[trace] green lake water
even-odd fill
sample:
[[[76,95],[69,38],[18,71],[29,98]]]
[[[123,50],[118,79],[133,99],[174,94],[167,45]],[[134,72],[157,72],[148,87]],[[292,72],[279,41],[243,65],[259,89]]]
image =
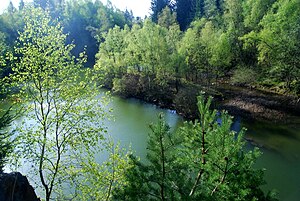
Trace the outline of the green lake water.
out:
[[[246,137],[255,141],[255,144],[261,148],[262,155],[257,162],[256,168],[266,168],[265,176],[267,183],[263,188],[267,191],[273,189],[278,189],[280,200],[285,201],[300,201],[300,124],[286,125],[282,125],[274,123],[248,122],[237,120],[234,126],[238,128],[243,127],[247,128]],[[160,112],[164,113],[167,121],[173,129],[182,124],[183,119],[172,111],[161,109],[153,105],[144,103],[134,99],[125,100],[114,96],[111,105],[115,118],[115,122],[107,122],[108,130],[115,139],[120,140],[122,145],[126,146],[130,145],[135,150],[137,155],[144,159],[146,155],[147,134],[149,131],[149,124],[157,121],[157,116]],[[256,146],[249,142],[247,147],[251,148]]]
[[[300,124],[288,125],[268,124],[256,122],[245,122],[238,120],[235,123],[235,127],[238,128],[242,126],[248,128],[246,137],[252,139],[259,146],[261,146],[262,155],[257,162],[257,168],[266,168],[266,178],[267,184],[263,187],[265,191],[272,189],[278,189],[281,201],[300,201]],[[157,121],[157,117],[159,113],[163,112],[169,125],[174,129],[183,123],[183,119],[173,111],[169,110],[161,109],[153,105],[144,103],[134,99],[124,99],[117,97],[113,97],[109,106],[113,111],[114,121],[105,121],[108,132],[115,141],[120,141],[122,147],[126,147],[130,146],[137,156],[144,160],[146,155],[147,135],[150,131],[149,124]],[[250,149],[254,146],[250,142],[248,145]],[[25,167],[19,171],[27,171]]]
[[[265,190],[270,189],[278,189],[280,200],[285,201],[300,201],[300,124],[292,124],[284,125],[276,123],[245,122],[242,125],[248,129],[246,137],[253,139],[258,146],[261,147],[262,155],[258,160],[256,166],[262,168],[266,168],[265,176],[267,183],[264,188]]]

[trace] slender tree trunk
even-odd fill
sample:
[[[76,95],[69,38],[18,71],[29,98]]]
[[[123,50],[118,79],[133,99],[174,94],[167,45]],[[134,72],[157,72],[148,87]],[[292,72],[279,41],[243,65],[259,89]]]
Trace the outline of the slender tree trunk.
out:
[[[206,163],[205,154],[206,154],[205,145],[205,137],[206,131],[205,131],[203,126],[204,124],[204,120],[202,120],[202,126],[201,124],[202,130],[202,134],[201,151],[201,167],[197,175],[196,181],[195,182],[190,192],[189,196],[193,196],[193,194],[194,194],[199,183],[202,176],[205,171],[204,167]]]
[[[59,120],[60,119],[56,119],[55,137],[57,152],[56,150],[57,157],[55,165],[55,168],[54,173],[51,180],[50,185],[49,194],[51,195],[54,186],[54,182],[56,178],[57,173],[58,175],[59,168],[61,157],[61,144],[59,144]],[[58,110],[57,105],[55,100],[54,99],[54,104],[56,113],[56,117],[58,118]]]
[[[229,162],[227,157],[226,156],[224,160],[226,161],[225,170],[223,171],[224,173],[219,183],[218,184],[211,193],[211,196],[217,191],[218,187],[224,183],[227,175],[228,173],[228,166]]]
[[[178,66],[176,66],[175,72],[176,78],[175,83],[176,95],[179,91],[179,71],[178,73],[179,69],[178,71]]]
[[[41,113],[41,116],[39,120],[41,122],[43,129],[43,137],[41,154],[39,160],[39,174],[41,181],[42,184],[45,190],[46,196],[46,201],[49,201],[50,199],[51,192],[49,191],[49,187],[45,180],[43,172],[43,168],[45,155],[45,150],[47,139],[47,114],[49,114],[45,111],[44,110],[44,106],[43,108],[44,102],[43,91],[40,80],[36,81],[38,82],[34,82],[39,92],[40,100],[39,105],[39,109]]]
[[[166,174],[165,165],[165,152],[163,143],[163,139],[162,132],[163,132],[161,129],[160,135],[160,139],[161,153],[162,169],[162,173],[161,188],[161,200],[164,201],[165,199],[165,178]]]
[[[109,182],[109,185],[107,194],[106,201],[108,201],[111,195],[112,190],[114,181],[115,181],[115,162],[114,158],[115,152],[114,146],[112,149],[113,155],[113,163],[112,174],[112,178]]]

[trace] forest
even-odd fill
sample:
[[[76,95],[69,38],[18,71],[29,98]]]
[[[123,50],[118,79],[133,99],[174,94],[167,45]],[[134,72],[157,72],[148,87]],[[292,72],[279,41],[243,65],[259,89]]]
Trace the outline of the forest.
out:
[[[130,10],[121,11],[109,2],[105,5],[100,0],[35,0],[31,3],[25,3],[21,0],[17,8],[10,2],[9,6],[0,16],[0,93],[1,103],[10,102],[9,106],[0,109],[0,173],[6,165],[21,167],[24,160],[32,165],[31,172],[39,178],[34,187],[42,189],[41,200],[101,200],[278,200],[275,191],[264,192],[261,187],[265,183],[264,170],[254,168],[255,161],[259,158],[260,152],[257,148],[250,150],[245,149],[244,129],[239,132],[231,131],[232,117],[225,111],[220,112],[214,109],[215,99],[223,98],[219,86],[230,85],[242,87],[248,90],[257,89],[287,96],[292,96],[299,100],[300,90],[300,3],[295,0],[151,0],[151,16],[145,18],[135,17]],[[107,131],[102,121],[111,117],[106,108],[109,104],[110,92],[99,98],[99,88],[107,88],[114,94],[127,98],[136,98],[175,110],[189,120],[173,132],[162,114],[157,117],[157,123],[151,124],[147,148],[147,162],[141,161],[130,148],[123,148],[120,144],[107,137]],[[95,162],[95,154],[108,154],[107,160],[102,163]],[[23,115],[37,126],[31,127],[19,118]],[[15,121],[20,122],[12,130],[8,129]]]

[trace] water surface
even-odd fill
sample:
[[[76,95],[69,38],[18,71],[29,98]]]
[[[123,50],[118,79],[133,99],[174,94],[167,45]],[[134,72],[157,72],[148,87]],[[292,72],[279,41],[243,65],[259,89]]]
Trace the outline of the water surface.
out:
[[[254,140],[248,146],[257,146],[261,147],[262,155],[256,163],[256,168],[267,168],[265,176],[267,184],[263,187],[265,191],[272,189],[278,189],[281,201],[300,201],[300,124],[287,125],[260,123],[262,122],[246,122],[237,118],[233,126],[237,131],[240,127],[245,127],[248,129],[246,133],[246,138]],[[144,161],[146,156],[147,136],[150,131],[149,124],[157,122],[158,113],[163,113],[169,125],[174,129],[182,124],[183,119],[173,111],[169,110],[161,109],[153,105],[144,103],[135,99],[124,99],[113,96],[109,106],[113,111],[114,120],[105,120],[104,125],[107,129],[110,136],[116,141],[120,141],[122,147],[127,147],[131,146],[136,155]],[[28,170],[29,166],[24,166],[19,170],[23,173]]]
[[[248,129],[245,137],[253,139],[256,146],[259,146],[262,152],[262,156],[257,160],[256,166],[262,168],[266,168],[265,176],[267,183],[264,187],[265,190],[274,189],[278,189],[280,200],[285,201],[300,201],[300,124],[283,124],[273,123],[251,122],[245,122],[241,124]]]

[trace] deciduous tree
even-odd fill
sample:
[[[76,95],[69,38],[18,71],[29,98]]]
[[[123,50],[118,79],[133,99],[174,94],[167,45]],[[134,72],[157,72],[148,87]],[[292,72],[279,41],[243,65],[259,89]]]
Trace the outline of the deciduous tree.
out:
[[[52,21],[48,13],[39,8],[26,9],[24,31],[20,33],[18,46],[14,49],[19,57],[13,59],[14,64],[9,82],[11,84],[10,89],[17,89],[18,93],[13,93],[13,98],[26,105],[26,110],[27,116],[23,119],[23,123],[17,126],[18,144],[16,149],[18,158],[22,158],[27,162],[31,163],[33,168],[31,169],[34,175],[38,175],[40,181],[40,185],[44,191],[46,201],[54,198],[54,191],[57,194],[68,182],[69,174],[65,175],[68,169],[71,165],[81,168],[77,161],[77,157],[83,157],[82,153],[87,153],[97,144],[103,140],[103,132],[102,121],[104,114],[103,107],[105,102],[103,98],[96,98],[97,92],[90,69],[82,69],[82,64],[85,60],[83,57],[75,62],[75,58],[71,55],[72,45],[65,45],[66,37],[59,23]],[[32,122],[34,126],[28,125],[28,122]]]
[[[170,8],[168,7],[166,7],[166,9],[165,7],[159,15],[158,18],[158,24],[162,27],[168,28],[173,25],[176,25],[177,23],[176,17],[176,13],[174,12],[172,13]]]
[[[300,34],[300,14],[299,16],[300,8],[300,3],[296,0],[289,1],[287,0],[282,0],[275,3],[272,8],[272,11],[265,15],[261,22],[262,29],[258,35],[259,62],[268,68],[268,75],[277,83],[283,82],[286,89],[290,91],[293,91],[298,94],[300,90],[299,78],[300,72],[300,44],[299,40]]]

